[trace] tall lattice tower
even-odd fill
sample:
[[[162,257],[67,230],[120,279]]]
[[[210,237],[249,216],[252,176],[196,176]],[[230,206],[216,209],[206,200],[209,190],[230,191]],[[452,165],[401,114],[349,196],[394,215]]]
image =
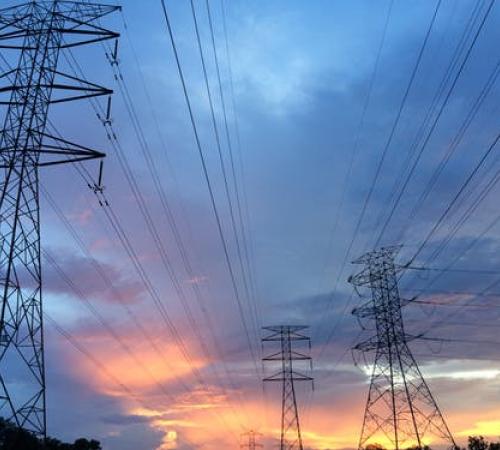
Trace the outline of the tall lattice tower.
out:
[[[246,433],[243,433],[241,437],[243,442],[239,445],[241,449],[255,450],[259,448],[263,448],[263,445],[257,442],[257,438],[262,435],[252,430],[251,430]]]
[[[41,263],[40,250],[39,167],[104,157],[104,154],[49,133],[48,115],[49,105],[85,98],[112,94],[110,90],[57,69],[61,53],[82,45],[118,38],[118,34],[103,28],[98,24],[101,18],[118,9],[118,7],[71,1],[32,1],[21,5],[0,10],[0,49],[19,53],[15,67],[7,69],[0,78],[0,94],[6,95],[0,102],[7,107],[3,128],[0,132],[0,276],[1,298],[0,333],[0,415],[41,438],[46,436],[46,416]]]
[[[378,443],[387,448],[401,449],[415,446],[419,448],[439,440],[454,448],[455,443],[446,423],[408,345],[409,341],[415,338],[405,332],[401,308],[402,304],[398,287],[397,270],[394,259],[400,247],[390,247],[370,252],[353,262],[366,265],[363,270],[348,280],[355,286],[363,286],[371,289],[371,300],[352,311],[361,320],[373,320],[376,334],[354,348],[363,352],[375,352],[375,357],[359,446],[360,450],[365,448],[370,444]]]
[[[313,381],[313,378],[302,374],[293,369],[293,361],[309,361],[312,370],[312,362],[310,356],[296,351],[292,348],[292,343],[298,341],[307,341],[310,350],[310,338],[302,333],[308,326],[298,326],[282,325],[262,328],[270,333],[263,338],[261,342],[280,342],[280,351],[263,358],[263,361],[277,361],[281,362],[281,369],[276,373],[270,377],[264,378],[264,382],[282,382],[282,404],[281,425],[280,450],[303,450],[299,416],[294,382],[299,381]]]

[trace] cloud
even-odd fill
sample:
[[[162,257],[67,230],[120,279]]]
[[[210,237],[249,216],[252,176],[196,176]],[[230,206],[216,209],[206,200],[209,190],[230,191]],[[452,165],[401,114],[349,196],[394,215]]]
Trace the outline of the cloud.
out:
[[[187,282],[188,284],[195,285],[199,285],[204,284],[207,280],[208,282],[208,277],[204,275],[199,275],[197,276],[193,276],[193,277],[188,279]]]
[[[459,432],[459,436],[482,436],[488,438],[496,439],[500,438],[500,421],[496,420],[490,421],[479,421],[475,422],[474,427]]]
[[[58,267],[71,268],[70,272],[65,270],[66,275],[87,299],[92,299],[111,304],[122,303],[129,304],[138,303],[142,300],[145,289],[141,283],[131,279],[120,269],[113,264],[82,256],[72,252],[59,250],[51,253],[51,258],[45,261],[44,270],[44,289],[49,292],[74,296],[76,295],[73,289],[62,277],[58,269],[50,263],[50,259],[54,259]],[[106,284],[103,278],[110,281],[111,287]]]
[[[87,208],[80,211],[73,213],[68,214],[68,218],[72,221],[77,223],[77,225],[81,227],[87,225],[92,220],[94,215],[92,210],[89,208]]]
[[[100,419],[105,423],[116,425],[120,425],[127,426],[132,424],[143,423],[147,422],[149,418],[139,415],[133,415],[115,414],[113,415],[105,416]]]
[[[162,397],[178,399],[183,386],[187,383],[195,383],[193,372],[201,370],[209,363],[196,356],[197,349],[187,338],[183,340],[190,356],[189,360],[185,359],[181,350],[165,336],[163,328],[158,324],[150,324],[148,328],[148,334],[153,341],[146,340],[144,336],[136,329],[127,324],[122,325],[119,329],[120,333],[118,341],[105,330],[101,328],[92,328],[83,323],[83,327],[73,330],[73,335],[90,349],[98,360],[105,361],[107,373],[95,372],[95,366],[89,361],[85,360],[75,361],[74,375],[81,379],[89,379],[95,390],[110,395],[123,395],[120,386],[116,386],[115,379],[119,380],[130,389],[140,395],[147,395],[153,392]],[[115,377],[109,378],[108,373]]]

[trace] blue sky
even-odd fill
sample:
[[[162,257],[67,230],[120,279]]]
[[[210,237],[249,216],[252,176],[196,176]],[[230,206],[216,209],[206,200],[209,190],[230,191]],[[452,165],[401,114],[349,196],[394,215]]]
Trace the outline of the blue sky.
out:
[[[305,385],[298,390],[304,413],[304,437],[308,448],[355,448],[368,387],[366,374],[353,364],[348,349],[355,344],[360,325],[349,313],[358,301],[346,279],[358,268],[348,263],[373,247],[390,208],[392,187],[402,188],[401,174],[416,138],[456,48],[461,50],[443,90],[449,89],[490,2],[442,0],[423,55],[359,228],[350,247],[358,221],[436,6],[435,1],[225,1],[236,112],[231,103],[231,84],[222,23],[221,2],[210,0],[246,233],[255,289],[247,301],[225,192],[189,2],[166,1],[230,257],[233,262],[251,342],[258,360],[261,354],[259,326],[288,322],[309,324],[313,345],[315,392]],[[44,195],[42,202],[42,244],[131,351],[130,356],[45,260],[45,309],[112,374],[138,392],[138,400],[124,394],[103,372],[47,325],[49,433],[71,440],[81,434],[101,439],[105,449],[235,448],[239,434],[249,428],[259,429],[270,446],[279,426],[279,390],[268,386],[262,394],[260,361],[254,369],[207,190],[159,0],[123,1],[123,13],[105,20],[106,25],[121,32],[118,61],[144,137],[142,148],[122,94],[100,45],[74,52],[88,79],[114,88],[112,124],[181,288],[175,289],[126,179],[117,154],[88,102],[53,107],[50,117],[64,137],[107,152],[104,173],[105,194],[139,259],[206,384],[200,386],[160,317],[154,302],[120,243],[97,200],[72,166],[44,169],[41,182],[114,285],[115,292],[105,286],[92,261],[76,243]],[[409,261],[497,134],[499,86],[495,78],[435,186],[413,216],[412,210],[486,84],[497,68],[500,10],[495,3],[482,28],[381,241],[383,245],[403,244],[398,262]],[[458,441],[475,432],[490,435],[499,428],[496,395],[500,382],[497,346],[489,344],[414,342],[412,346]],[[498,168],[498,149],[468,184],[467,190],[416,259],[414,265],[498,270],[498,226],[481,234],[496,217],[495,186],[435,259],[433,253]],[[417,334],[430,329],[428,336],[494,342],[498,311],[493,308],[446,308],[411,305],[404,309],[409,332]],[[498,300],[494,287],[478,300],[473,297],[496,280],[494,273],[408,271],[401,279],[401,296],[410,298],[423,288],[422,298],[457,304],[473,300],[491,304]],[[194,1],[226,167],[230,167],[205,1]],[[143,154],[149,151],[193,269],[188,274]],[[462,48],[461,36],[474,10],[479,15]],[[131,317],[144,327],[165,358],[160,358]],[[425,137],[439,110],[439,102],[421,136]],[[187,393],[171,375],[176,373],[189,388]],[[92,161],[85,166],[95,175],[99,166]],[[239,127],[239,146],[234,122],[235,112]]]

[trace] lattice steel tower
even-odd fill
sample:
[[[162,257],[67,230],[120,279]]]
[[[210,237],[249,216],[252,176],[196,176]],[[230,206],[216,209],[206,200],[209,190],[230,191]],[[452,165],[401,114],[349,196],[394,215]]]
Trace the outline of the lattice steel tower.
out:
[[[263,448],[263,445],[258,443],[257,441],[257,437],[262,435],[252,430],[248,431],[250,432],[244,433],[242,435],[242,439],[246,441],[240,444],[241,449],[255,450],[259,448]]]
[[[0,78],[0,94],[6,95],[0,103],[7,106],[3,128],[0,132],[0,276],[1,302],[0,329],[0,415],[43,439],[46,434],[45,374],[42,306],[42,283],[40,247],[39,167],[103,157],[104,154],[50,134],[47,124],[49,105],[90,97],[111,94],[110,90],[58,70],[58,63],[62,50],[118,37],[117,33],[102,28],[99,24],[100,19],[119,7],[80,2],[60,1],[33,1],[17,6],[0,9],[0,49],[18,52],[16,67],[7,69]],[[3,63],[9,64],[9,60],[3,57]]]
[[[376,334],[354,348],[363,352],[375,352],[372,375],[359,445],[359,449],[364,449],[369,444],[380,444],[387,448],[402,449],[414,446],[421,448],[437,439],[446,443],[451,448],[455,448],[455,443],[446,423],[408,345],[409,341],[416,338],[405,333],[401,308],[402,304],[399,293],[397,273],[400,268],[396,267],[394,259],[400,247],[387,247],[366,254],[353,263],[366,265],[363,270],[348,280],[355,286],[363,286],[371,289],[371,300],[352,311],[361,320],[368,319],[374,321]]]
[[[308,326],[296,326],[282,325],[262,328],[271,333],[262,339],[262,342],[280,342],[280,351],[263,358],[263,361],[281,361],[281,370],[269,377],[263,379],[264,382],[282,382],[282,404],[281,425],[280,450],[303,450],[299,416],[295,389],[294,384],[295,381],[313,381],[313,378],[302,374],[293,369],[293,361],[309,361],[312,370],[312,364],[311,357],[305,354],[293,350],[292,343],[296,341],[307,341],[310,350],[310,338],[301,333]]]

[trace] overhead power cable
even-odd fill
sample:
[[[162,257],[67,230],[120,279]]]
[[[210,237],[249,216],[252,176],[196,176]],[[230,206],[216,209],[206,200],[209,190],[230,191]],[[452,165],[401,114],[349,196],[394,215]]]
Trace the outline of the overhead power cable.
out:
[[[133,400],[141,407],[147,410],[155,410],[156,407],[144,401],[142,397],[107,369],[106,365],[96,358],[91,351],[87,350],[73,335],[62,327],[52,316],[45,312],[44,317],[55,331],[61,335],[71,346],[81,354],[101,373],[112,382],[121,390],[125,393],[127,397]],[[189,440],[186,436],[182,435],[181,439],[189,444],[193,449],[198,448],[198,445]]]
[[[239,173],[241,177],[241,201],[239,198],[238,186],[236,174],[233,175],[235,181],[235,185],[239,219],[240,219],[245,252],[245,257],[249,273],[250,282],[252,289],[252,293],[256,301],[258,322],[262,324],[261,311],[261,302],[262,298],[260,294],[255,263],[255,252],[252,231],[251,216],[249,212],[249,203],[246,182],[247,184],[240,128],[240,122],[238,109],[236,104],[236,100],[229,35],[228,28],[225,0],[220,0],[220,5],[227,67],[229,82],[229,90],[232,112],[232,120],[236,145]],[[265,405],[265,414],[266,424],[268,423],[269,411],[268,396],[263,383],[262,385]],[[229,137],[228,143],[230,151],[230,156],[234,156],[232,151],[233,146]],[[264,372],[264,362],[261,360],[261,371]],[[206,10],[210,15],[210,9]],[[226,114],[224,117],[226,123]]]
[[[469,59],[487,20],[494,4],[495,0],[491,0],[477,30],[457,71],[442,103],[421,145],[406,177],[399,190],[399,192],[382,227],[381,236],[387,227],[393,216],[412,178],[424,152],[447,106]],[[376,240],[379,242],[380,238]]]
[[[416,215],[432,191],[441,175],[461,142],[467,130],[470,126],[484,101],[490,93],[497,80],[500,73],[500,59],[494,69],[473,105],[455,137],[450,143],[447,149],[431,177],[412,210],[409,216],[409,221],[411,221]]]
[[[222,108],[224,127],[228,151],[234,191],[236,202],[236,209],[241,235],[241,246],[243,250],[242,253],[237,239],[236,243],[240,261],[244,259],[247,267],[246,272],[250,288],[251,296],[249,300],[253,308],[254,320],[256,324],[256,329],[260,330],[262,325],[262,321],[256,290],[250,259],[248,245],[248,241],[246,235],[246,229],[243,217],[239,186],[231,136],[228,119],[226,103],[223,86],[215,36],[212,14],[209,0],[206,0],[206,6],[210,30],[212,48],[217,77],[219,95]],[[242,259],[240,253],[244,254]],[[245,275],[242,268],[243,277]],[[243,262],[240,263],[243,268]],[[260,333],[258,337],[260,340]]]
[[[364,101],[360,119],[357,126],[353,143],[353,147],[347,173],[349,180],[352,171],[355,158],[357,154],[362,130],[363,130],[369,105],[379,68],[382,53],[386,40],[387,33],[394,4],[394,0],[390,0],[388,8],[385,17],[380,40],[377,51],[373,69],[370,78],[368,86],[367,94]],[[323,321],[326,321],[329,316],[334,301],[338,294],[338,286],[348,260],[355,241],[359,232],[359,228],[364,213],[362,209],[356,226],[346,251],[335,280],[332,292],[329,296]],[[341,201],[336,217],[330,240],[329,248],[333,239],[333,235],[338,225],[338,220],[340,216],[340,211],[345,201],[347,185],[345,183]],[[336,331],[342,318],[349,306],[352,297],[349,297],[343,308],[343,312],[339,319],[333,327],[332,336]],[[316,334],[320,336],[323,331],[323,322],[320,322]],[[322,347],[319,354],[316,358],[320,358],[329,342],[327,342]]]
[[[362,216],[360,217],[362,222],[365,211],[368,205],[378,180],[388,152],[393,140],[409,95],[412,88],[426,48],[440,8],[441,6],[442,0],[438,0],[435,7],[432,17],[426,31],[424,39],[421,45],[406,88],[400,103],[399,108],[387,139],[382,151],[382,155],[377,166],[377,168],[364,204]],[[374,247],[377,247],[379,243],[379,239],[377,239]]]
[[[146,162],[160,200],[163,212],[171,230],[183,264],[190,279],[195,279],[195,274],[177,224],[176,219],[165,192],[148,144],[147,140],[137,113],[129,90],[126,84],[119,64],[111,63],[130,119],[139,142],[141,151]],[[192,311],[176,274],[172,263],[165,250],[157,232],[148,207],[144,200],[136,178],[128,162],[127,157],[116,135],[110,122],[104,120],[103,124],[107,131],[107,135],[116,151],[120,164],[152,236],[158,246],[166,269],[173,282],[179,299],[193,331],[207,360],[214,360],[200,332]],[[231,388],[238,395],[232,396],[227,394],[218,372],[215,367],[210,366],[229,401],[240,398],[239,392],[229,372],[217,337],[215,332],[215,328],[196,282],[192,286],[198,306],[204,315],[218,358],[223,364],[223,368]],[[245,404],[240,401],[240,410],[246,411]],[[111,59],[111,50],[105,48],[108,58]],[[147,88],[144,84],[144,88],[147,93]],[[103,111],[97,114],[102,115]]]
[[[410,264],[415,260],[429,241],[434,234],[439,228],[445,219],[451,209],[460,198],[461,195],[487,159],[496,146],[500,138],[500,133],[498,133],[486,150],[479,161],[470,173],[464,183],[460,187],[455,195],[444,211],[429,232],[411,259]]]
[[[256,374],[258,374],[257,362],[245,316],[245,311],[236,281],[236,277],[230,260],[229,251],[223,230],[221,218],[215,201],[215,197],[205,158],[191,104],[178,52],[165,1],[161,0],[161,4],[169,38],[171,43],[182,88],[195,138],[196,145],[200,159],[203,173],[207,186],[210,198],[211,204],[224,254],[225,260],[229,273],[243,328],[249,351],[253,361]]]
[[[218,157],[223,178],[224,189],[229,209],[230,220],[237,250],[237,255],[243,282],[243,286],[249,309],[256,341],[260,338],[259,333],[259,325],[250,306],[250,303],[253,299],[251,295],[246,271],[244,267],[242,252],[238,230],[235,218],[235,213],[229,188],[229,184],[227,170],[222,151],[221,138],[219,129],[216,118],[213,97],[208,77],[208,72],[201,40],[200,33],[196,11],[193,0],[190,0],[191,11],[195,29],[196,38],[202,69],[203,75],[210,111],[212,126],[216,143]]]
[[[106,199],[103,193],[96,193],[97,196],[103,199],[100,203],[104,208],[105,215],[117,235],[146,289],[160,312],[160,316],[170,331],[179,349],[193,371],[197,382],[201,384],[209,391],[210,388],[203,378],[200,372],[193,366],[191,358],[185,346],[181,337],[170,318],[156,290],[150,280],[145,269],[140,261],[116,215]],[[161,246],[161,242],[155,228],[152,220],[137,183],[128,163],[120,143],[109,122],[104,121],[107,128],[107,136],[118,157],[120,163],[148,228],[156,243]],[[105,113],[97,102],[90,101],[99,118],[103,118]],[[177,290],[178,294],[182,300],[183,293]],[[81,68],[72,66],[72,69],[81,71]],[[179,285],[173,278],[174,288]],[[201,345],[205,346],[203,339],[200,339]],[[197,334],[198,327],[194,327],[195,334]],[[231,430],[236,437],[238,435]]]
[[[334,292],[336,291],[339,282],[344,270],[362,224],[369,203],[377,182],[388,151],[392,143],[396,131],[420,66],[432,32],[441,4],[441,0],[438,0],[434,9],[419,50],[403,95],[397,113],[386,142],[383,148],[381,157],[378,164],[371,184],[360,214],[356,223],[355,229],[342,263],[335,285]],[[331,330],[327,339],[320,352],[322,354],[334,335],[353,298],[353,293],[351,293],[338,321]],[[388,14],[380,49],[379,47],[379,57],[384,41],[389,18]],[[377,68],[378,62],[375,63]],[[371,84],[374,76],[373,74]]]
[[[194,316],[174,269],[171,261],[165,249],[143,196],[136,178],[131,168],[123,148],[114,131],[110,121],[103,121],[103,125],[107,130],[107,136],[116,152],[120,164],[150,233],[154,241],[168,275],[171,280],[192,329],[200,344],[203,353],[208,360],[213,359],[195,321]],[[166,217],[177,243],[182,260],[188,272],[193,278],[194,274],[191,267],[184,247],[171,209],[155,167],[150,151],[130,94],[118,64],[114,64],[111,58],[111,50],[104,48],[113,69],[128,113],[139,142],[141,150],[153,179]],[[198,303],[205,314],[206,310],[200,295],[197,285],[194,289]],[[92,103],[98,117],[102,117],[104,113],[98,103]],[[76,61],[72,61],[78,66],[72,70],[81,71]],[[213,325],[210,329],[211,321],[209,327],[214,338]],[[216,371],[216,378],[220,377]]]
[[[438,105],[445,93],[446,87],[449,83],[452,75],[460,60],[460,56],[465,49],[466,42],[472,34],[474,25],[479,18],[481,8],[485,2],[476,2],[468,21],[464,28],[448,66],[437,90],[429,106],[422,122],[413,141],[408,150],[405,161],[402,166],[402,170],[399,171],[399,175],[394,182],[388,198],[384,204],[392,204],[399,188],[402,184],[404,180],[404,174],[410,169],[411,161],[417,150],[420,141],[424,138],[425,130],[438,109]],[[382,220],[386,210],[381,210],[377,223],[377,229]]]

